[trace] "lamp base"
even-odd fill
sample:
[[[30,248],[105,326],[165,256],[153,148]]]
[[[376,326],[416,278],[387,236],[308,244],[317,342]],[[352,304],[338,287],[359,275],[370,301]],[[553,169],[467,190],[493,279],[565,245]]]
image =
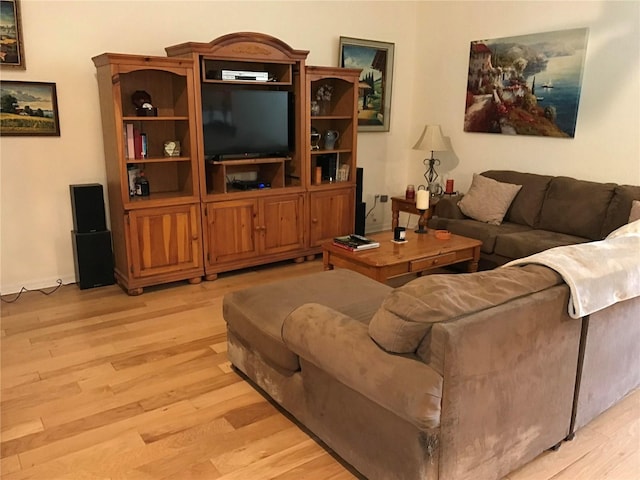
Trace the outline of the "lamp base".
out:
[[[414,231],[415,233],[420,234],[424,234],[428,233],[426,226],[427,221],[424,217],[424,215],[427,210],[418,210],[420,213],[420,217],[418,223],[418,229]]]

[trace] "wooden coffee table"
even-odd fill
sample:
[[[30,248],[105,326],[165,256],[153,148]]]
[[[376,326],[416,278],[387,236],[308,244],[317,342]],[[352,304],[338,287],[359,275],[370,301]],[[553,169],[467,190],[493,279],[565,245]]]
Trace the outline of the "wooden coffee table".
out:
[[[393,232],[384,232],[366,236],[379,242],[381,247],[368,250],[352,252],[328,242],[323,245],[323,262],[325,270],[330,270],[335,267],[353,270],[376,280],[385,283],[389,278],[411,273],[418,273],[443,266],[467,262],[467,272],[477,272],[482,242],[478,240],[452,234],[450,239],[440,240],[435,238],[434,231],[430,229],[427,234],[417,234],[412,231],[406,230],[406,243],[400,244],[392,242]]]

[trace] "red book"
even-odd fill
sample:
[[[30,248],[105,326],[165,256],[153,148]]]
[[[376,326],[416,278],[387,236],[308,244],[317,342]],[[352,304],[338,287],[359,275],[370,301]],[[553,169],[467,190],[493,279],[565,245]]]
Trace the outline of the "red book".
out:
[[[351,235],[336,237],[333,240],[333,244],[340,247],[347,249],[351,251],[359,251],[366,250],[379,247],[380,246],[379,242],[373,240],[360,235],[353,234]]]
[[[335,241],[332,242],[333,245],[349,251],[357,251],[356,249],[345,244]]]
[[[143,150],[142,137],[139,130],[135,128],[133,129],[134,135],[134,150],[135,154],[134,158],[137,159],[142,159],[143,157]]]

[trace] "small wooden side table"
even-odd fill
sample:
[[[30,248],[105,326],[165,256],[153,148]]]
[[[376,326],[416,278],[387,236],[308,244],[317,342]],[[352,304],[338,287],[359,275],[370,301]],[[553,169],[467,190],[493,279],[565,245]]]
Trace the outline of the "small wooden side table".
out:
[[[416,209],[416,203],[415,199],[407,199],[404,197],[391,197],[392,209],[392,230],[399,225],[399,213],[403,212],[420,216],[420,212]],[[432,216],[432,208],[433,206],[430,201],[429,209],[425,211],[422,221],[425,222]]]

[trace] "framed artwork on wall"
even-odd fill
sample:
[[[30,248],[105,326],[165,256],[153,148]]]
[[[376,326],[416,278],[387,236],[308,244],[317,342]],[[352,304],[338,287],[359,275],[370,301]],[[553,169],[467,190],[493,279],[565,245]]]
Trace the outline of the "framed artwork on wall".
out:
[[[393,43],[359,39],[340,36],[340,66],[344,68],[353,68],[362,69],[359,87],[358,116],[358,131],[390,131],[390,116],[393,73],[394,47]]]
[[[0,136],[60,136],[59,117],[58,113],[56,83],[12,81],[0,81]]]
[[[474,132],[573,138],[575,133],[588,33],[587,27],[567,30],[484,40],[472,41],[470,47],[468,77],[465,109],[464,132]]]
[[[25,65],[20,13],[20,4],[19,0],[0,0],[0,68],[7,69],[26,69]]]

